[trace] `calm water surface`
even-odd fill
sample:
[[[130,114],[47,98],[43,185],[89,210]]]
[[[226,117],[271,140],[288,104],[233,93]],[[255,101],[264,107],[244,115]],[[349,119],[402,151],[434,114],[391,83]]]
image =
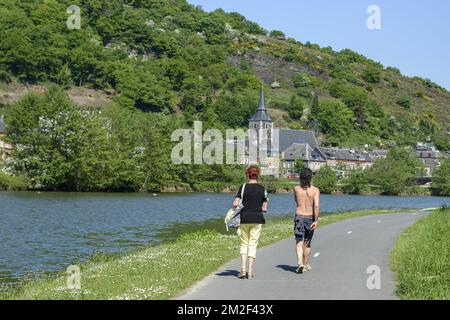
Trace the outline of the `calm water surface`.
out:
[[[217,227],[217,219],[222,219],[233,199],[233,194],[173,194],[167,195],[107,193],[68,193],[0,192],[0,282],[11,281],[29,273],[38,274],[44,271],[55,271],[65,268],[75,260],[83,261],[96,252],[108,253],[128,250],[144,245],[174,239],[180,234],[198,227],[213,226]],[[321,199],[322,212],[330,212],[370,208],[394,209],[399,208],[427,208],[445,205],[450,206],[450,197],[411,197],[323,195]],[[269,214],[273,216],[282,216],[293,213],[293,196],[289,194],[277,194],[270,197]]]

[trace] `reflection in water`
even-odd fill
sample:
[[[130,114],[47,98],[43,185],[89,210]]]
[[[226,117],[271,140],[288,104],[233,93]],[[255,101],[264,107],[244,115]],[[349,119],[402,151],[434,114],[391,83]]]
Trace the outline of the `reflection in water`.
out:
[[[143,245],[154,244],[175,239],[179,234],[202,229],[214,229],[223,232],[223,218],[233,199],[232,194],[174,194],[154,196],[150,194],[109,193],[40,193],[28,192],[12,193],[2,192],[0,196],[0,279],[14,278],[44,270],[53,271],[62,269],[75,260],[83,261],[96,252],[109,253],[127,251]],[[450,198],[428,197],[349,196],[334,196],[322,195],[321,205],[323,212],[330,212],[371,208],[424,208],[450,205]],[[294,205],[292,194],[277,194],[270,197],[269,214],[276,217],[293,213]]]

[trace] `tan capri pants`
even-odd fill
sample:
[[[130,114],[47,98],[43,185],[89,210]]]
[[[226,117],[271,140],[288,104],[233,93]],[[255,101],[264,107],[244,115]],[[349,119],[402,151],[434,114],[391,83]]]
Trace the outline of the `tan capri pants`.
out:
[[[246,254],[250,257],[255,258],[256,256],[256,250],[260,236],[262,228],[262,224],[241,224],[238,230],[238,235],[239,233],[241,243],[240,248],[240,254]]]

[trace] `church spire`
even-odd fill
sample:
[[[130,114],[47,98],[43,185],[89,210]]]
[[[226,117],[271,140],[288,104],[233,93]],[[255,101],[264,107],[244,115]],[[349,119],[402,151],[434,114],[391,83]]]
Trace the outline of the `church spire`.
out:
[[[264,88],[262,86],[260,94],[260,98],[258,107],[258,111],[262,111],[267,112],[267,110],[265,104]]]
[[[257,112],[250,120],[251,121],[258,121],[273,122],[268,114],[267,109],[265,103],[264,88],[262,87],[261,89],[259,102]]]

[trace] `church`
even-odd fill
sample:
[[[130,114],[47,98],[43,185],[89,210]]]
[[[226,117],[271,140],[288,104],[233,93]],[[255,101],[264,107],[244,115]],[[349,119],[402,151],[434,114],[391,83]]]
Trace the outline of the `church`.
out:
[[[255,138],[250,135],[248,146],[253,143],[258,146],[258,150],[262,148],[267,148],[267,157],[258,163],[266,175],[283,176],[291,174],[293,169],[293,164],[297,158],[301,158],[307,166],[316,171],[326,162],[324,157],[318,149],[319,144],[315,136],[314,132],[305,130],[298,130],[279,128],[275,128],[272,120],[268,113],[265,101],[264,90],[262,89],[260,95],[257,111],[249,120],[249,131],[254,130],[256,133]],[[248,156],[245,164],[250,164]],[[262,139],[260,137],[266,137],[267,143]]]
[[[382,157],[386,157],[386,150],[374,150],[370,151],[353,148],[321,147],[313,131],[305,130],[299,130],[280,128],[275,128],[272,120],[269,115],[265,102],[264,92],[262,88],[260,95],[258,107],[256,114],[249,119],[249,131],[256,131],[254,135],[249,134],[249,139],[246,150],[246,164],[251,164],[256,163],[261,166],[262,171],[264,175],[291,177],[298,175],[295,169],[295,161],[300,158],[303,162],[304,166],[309,168],[314,172],[318,171],[322,166],[327,165],[331,166],[336,172],[339,177],[345,175],[347,170],[359,167],[364,168],[370,167],[376,158]],[[267,148],[267,156],[255,162],[253,157],[249,157],[249,146],[256,145],[258,149]]]

